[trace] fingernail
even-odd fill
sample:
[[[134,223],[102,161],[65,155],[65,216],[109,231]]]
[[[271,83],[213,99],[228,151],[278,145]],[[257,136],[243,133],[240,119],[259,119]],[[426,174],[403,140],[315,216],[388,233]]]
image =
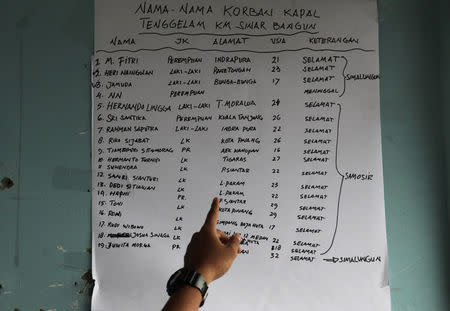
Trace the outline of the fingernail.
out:
[[[242,238],[241,237],[241,233],[240,235],[238,232],[237,237],[239,240],[240,242]]]

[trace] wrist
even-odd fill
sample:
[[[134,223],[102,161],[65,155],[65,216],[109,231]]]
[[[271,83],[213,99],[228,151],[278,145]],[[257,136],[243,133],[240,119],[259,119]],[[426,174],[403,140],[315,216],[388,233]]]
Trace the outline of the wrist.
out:
[[[214,275],[209,269],[202,267],[198,267],[200,268],[194,269],[197,273],[200,273],[208,285],[213,281],[214,281]]]
[[[174,295],[178,293],[178,294],[183,293],[189,294],[191,296],[197,298],[201,301],[202,299],[202,295],[200,291],[198,289],[186,284],[180,284],[175,291]]]
[[[172,295],[177,292],[192,292],[197,291],[201,298],[200,306],[202,306],[207,296],[208,292],[208,284],[202,274],[194,269],[186,267],[178,270],[168,279],[166,290],[169,296],[173,296]],[[193,289],[194,291],[190,290]]]
[[[199,290],[188,285],[180,285],[177,289],[169,299],[165,307],[164,307],[163,311],[168,310],[197,310],[200,305],[201,305],[202,301],[202,296]]]

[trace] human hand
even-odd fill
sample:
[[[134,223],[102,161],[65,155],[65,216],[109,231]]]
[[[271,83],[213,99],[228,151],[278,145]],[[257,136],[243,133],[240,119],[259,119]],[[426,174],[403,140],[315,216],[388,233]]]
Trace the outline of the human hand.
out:
[[[221,277],[228,271],[237,255],[240,251],[240,234],[235,234],[230,237],[223,232],[216,229],[216,224],[218,219],[219,207],[219,202],[218,198],[214,198],[212,202],[211,207],[204,224],[200,231],[193,234],[192,238],[188,246],[184,259],[184,263],[185,267],[193,269],[202,275],[208,285],[213,281]]]

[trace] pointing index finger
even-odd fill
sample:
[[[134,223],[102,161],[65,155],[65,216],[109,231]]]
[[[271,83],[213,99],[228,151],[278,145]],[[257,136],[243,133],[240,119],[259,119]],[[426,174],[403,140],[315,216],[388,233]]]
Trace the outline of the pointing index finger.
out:
[[[215,197],[212,202],[211,207],[206,218],[205,222],[203,227],[206,229],[211,230],[215,232],[216,228],[216,224],[218,220],[219,208],[219,201],[217,197]]]

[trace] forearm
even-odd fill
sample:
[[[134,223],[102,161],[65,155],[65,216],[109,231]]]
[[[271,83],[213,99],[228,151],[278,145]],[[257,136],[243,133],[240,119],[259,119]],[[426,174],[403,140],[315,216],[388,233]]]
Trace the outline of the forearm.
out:
[[[219,278],[228,271],[237,255],[240,251],[240,234],[234,234],[230,237],[222,231],[216,229],[216,225],[218,221],[219,205],[219,198],[214,198],[204,224],[199,232],[194,233],[188,246],[184,258],[184,268],[178,270],[171,276],[167,284],[167,291],[171,296],[162,311],[197,311],[202,301],[202,294],[206,296],[209,284]],[[181,287],[176,287],[181,284],[188,284]]]
[[[199,307],[202,300],[201,294],[199,290],[193,287],[187,285],[179,288],[174,293],[169,299],[162,311],[197,311]]]

